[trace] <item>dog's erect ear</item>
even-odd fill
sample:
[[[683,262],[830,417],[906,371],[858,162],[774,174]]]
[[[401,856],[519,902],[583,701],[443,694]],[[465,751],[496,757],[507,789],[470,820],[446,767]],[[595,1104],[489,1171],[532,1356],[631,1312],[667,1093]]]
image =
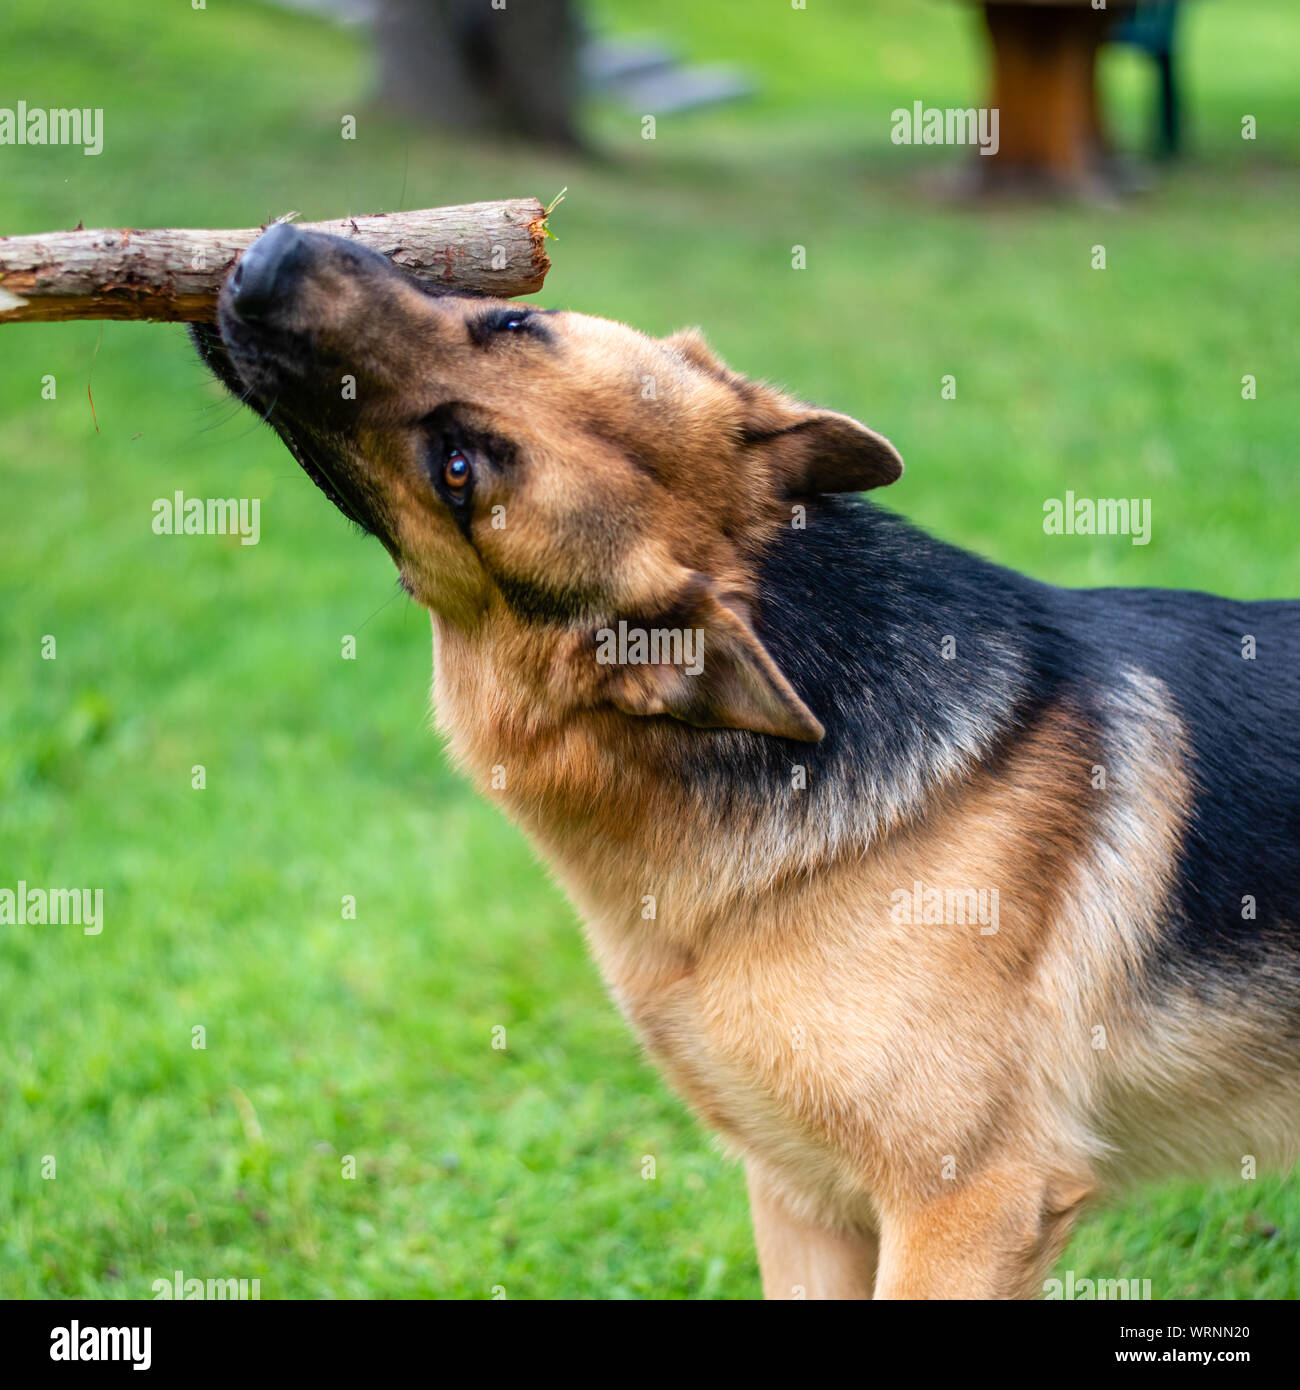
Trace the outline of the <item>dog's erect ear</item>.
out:
[[[895,482],[904,470],[903,460],[888,439],[846,415],[824,410],[811,410],[789,426],[755,441],[769,451],[791,494],[859,492]]]
[[[747,447],[766,450],[791,495],[863,491],[892,483],[903,474],[903,459],[887,439],[845,414],[805,406],[777,389],[748,379],[733,371],[711,349],[698,329],[688,328],[663,341],[698,370],[729,386],[742,404],[745,416],[742,438]]]
[[[626,713],[640,716],[669,715],[696,726],[734,728],[814,743],[824,737],[824,728],[791,686],[754,631],[740,605],[724,600],[708,576],[694,573],[670,616],[656,621],[628,620],[622,630],[604,629],[598,636],[597,658],[611,665],[608,691],[611,702]],[[638,640],[650,648],[636,653]]]
[[[744,378],[727,366],[713,350],[698,327],[687,327],[662,340],[664,346],[678,353],[692,366],[729,384],[743,384]]]

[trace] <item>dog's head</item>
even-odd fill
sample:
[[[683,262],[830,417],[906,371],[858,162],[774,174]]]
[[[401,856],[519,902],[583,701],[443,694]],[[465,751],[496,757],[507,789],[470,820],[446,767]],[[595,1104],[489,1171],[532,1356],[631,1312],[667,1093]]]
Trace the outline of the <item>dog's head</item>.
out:
[[[469,632],[496,623],[530,634],[552,680],[575,702],[801,739],[818,739],[823,729],[764,649],[754,626],[754,564],[777,526],[790,526],[798,502],[824,492],[859,491],[895,481],[903,464],[887,440],[845,415],[812,408],[728,370],[693,329],[659,340],[612,321],[478,297],[430,292],[380,255],[343,240],[276,224],[246,252],[220,293],[219,328],[195,330],[200,350],[229,386],[265,415],[309,474],[346,515],[383,541],[409,593],[445,621]],[[702,634],[702,663],[678,662],[672,641],[635,646],[637,632]],[[632,659],[599,660],[601,635],[619,630],[633,633]]]

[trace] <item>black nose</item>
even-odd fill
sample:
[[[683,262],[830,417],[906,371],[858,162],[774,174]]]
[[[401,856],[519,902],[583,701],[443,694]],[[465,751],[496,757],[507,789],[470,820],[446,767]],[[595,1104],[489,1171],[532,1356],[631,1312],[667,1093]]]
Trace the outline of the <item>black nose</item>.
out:
[[[231,306],[245,320],[263,319],[273,303],[287,294],[306,259],[306,237],[289,223],[277,223],[261,235],[244,253],[231,275]]]

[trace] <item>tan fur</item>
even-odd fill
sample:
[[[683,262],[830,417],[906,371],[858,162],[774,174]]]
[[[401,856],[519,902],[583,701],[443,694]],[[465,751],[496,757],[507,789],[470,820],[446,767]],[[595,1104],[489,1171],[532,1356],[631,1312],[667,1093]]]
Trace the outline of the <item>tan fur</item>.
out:
[[[1057,708],[1020,742],[997,773],[954,783],[920,822],[900,827],[864,858],[853,853],[755,898],[745,890],[757,867],[747,847],[722,843],[706,809],[682,805],[674,789],[638,777],[634,742],[614,766],[602,751],[605,728],[570,724],[555,747],[535,735],[504,798],[538,838],[584,914],[594,952],[618,1003],[678,1089],[709,1124],[763,1169],[774,1203],[833,1243],[882,1230],[885,1271],[930,1259],[935,1224],[951,1219],[960,1280],[896,1272],[894,1292],[924,1288],[965,1297],[1029,1292],[1063,1242],[1116,1135],[1101,1129],[1102,1096],[1126,1075],[1159,1065],[1167,1044],[1128,1008],[1125,968],[1148,948],[1153,908],[1165,895],[1187,789],[1177,722],[1158,691],[1146,689],[1151,708],[1134,712],[1132,739],[1153,726],[1167,731],[1157,745],[1128,747],[1104,792],[1090,787],[1097,737]],[[441,628],[438,643],[438,709],[461,757],[482,770],[508,756],[512,735],[482,712],[503,710],[503,696],[483,697],[483,666]],[[889,894],[918,880],[936,886],[998,885],[1003,899],[998,932],[984,937],[973,927],[893,925]],[[1005,1266],[976,1270],[957,1224],[1004,1220]],[[1024,1187],[1001,1216],[978,1215],[1014,1179]],[[1108,1029],[1110,1051],[1094,1047],[1095,1028]],[[1193,1060],[1183,1084],[1194,1085],[1205,1070]],[[654,920],[641,918],[646,894],[657,900]],[[1119,877],[1109,860],[1118,849],[1126,866]]]

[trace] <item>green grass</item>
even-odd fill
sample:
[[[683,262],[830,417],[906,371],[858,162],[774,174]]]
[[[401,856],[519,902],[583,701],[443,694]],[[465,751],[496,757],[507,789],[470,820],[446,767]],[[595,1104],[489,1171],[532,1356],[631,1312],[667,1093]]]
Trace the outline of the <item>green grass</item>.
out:
[[[66,928],[0,926],[0,1295],[148,1297],[157,1277],[260,1277],[263,1297],[459,1296],[738,1297],[758,1292],[741,1175],[666,1090],[605,998],[572,913],[516,831],[450,774],[425,723],[430,636],[378,547],[354,537],[268,433],[220,399],[175,327],[73,324],[0,328],[0,883],[102,885],[107,923],[97,938]],[[944,106],[978,100],[982,56],[966,6],[896,0],[865,6],[662,3],[648,20],[699,59],[744,61],[764,84],[753,104],[659,121],[656,141],[641,141],[639,118],[602,107],[590,116],[604,155],[588,163],[419,135],[375,109],[366,51],[358,37],[239,0],[207,7],[103,0],[51,21],[41,0],[10,0],[0,66],[3,100],[105,108],[105,153],[0,147],[0,233],[95,225],[250,225],[294,208],[309,217],[560,190],[548,300],[664,331],[698,321],[735,366],[862,417],[897,440],[910,466],[888,501],[938,533],[1057,583],[1194,585],[1246,597],[1296,593],[1297,268],[1300,24],[1288,0],[1190,7],[1188,68],[1195,156],[1125,208],[958,209],[934,199],[921,178],[952,154],[890,145],[889,110],[917,99]],[[1157,1297],[1295,1297],[1300,1288],[1300,1183],[1264,1179],[1155,1189],[1090,1220],[1062,1263],[1080,1277],[1149,1277]],[[263,498],[260,545],[154,536],[150,503],[175,491]],[[1043,536],[1042,502],[1065,491],[1152,498],[1153,543]],[[1140,131],[1150,79],[1132,55],[1115,54],[1104,74],[1125,139]],[[338,138],[343,113],[359,117],[355,143]],[[1245,112],[1259,119],[1257,143],[1238,137]],[[357,660],[339,658],[344,634],[358,635]],[[1109,269],[1090,269],[1092,245],[1105,244]],[[943,374],[957,376],[957,400],[940,400]],[[1258,377],[1259,399],[1240,399],[1245,373]]]

